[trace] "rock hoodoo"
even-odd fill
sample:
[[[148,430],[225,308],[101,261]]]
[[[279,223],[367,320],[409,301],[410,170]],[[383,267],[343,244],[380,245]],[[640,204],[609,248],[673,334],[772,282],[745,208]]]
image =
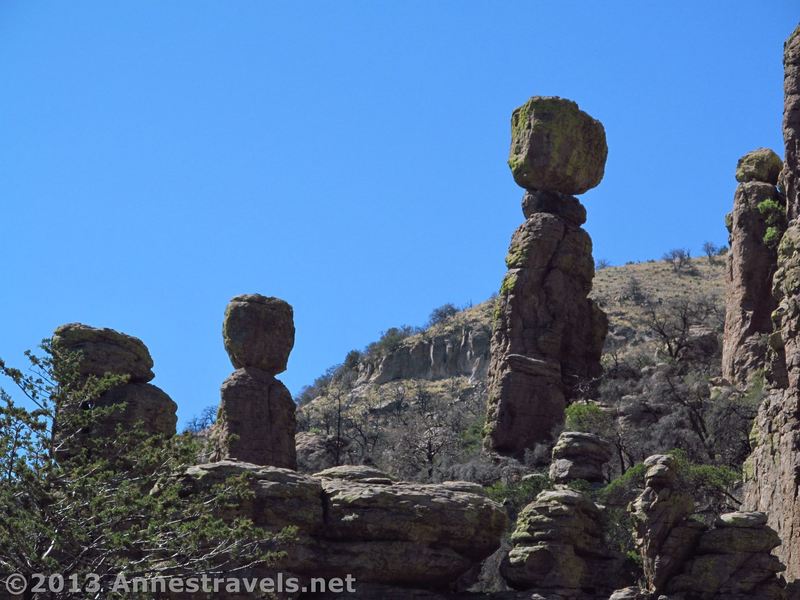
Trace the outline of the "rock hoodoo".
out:
[[[605,480],[604,467],[611,457],[612,453],[612,448],[610,443],[599,436],[590,433],[576,432],[563,432],[559,437],[552,451],[552,461],[550,465],[549,476],[556,484],[562,484],[577,480],[582,480],[592,483],[599,483]]]
[[[574,102],[554,97],[535,97],[513,113],[511,149],[509,163],[516,182],[527,189],[523,199],[523,211],[527,220],[513,235],[506,261],[508,272],[503,281],[497,302],[491,348],[487,418],[486,447],[499,453],[520,456],[537,444],[551,442],[554,428],[562,423],[565,405],[579,381],[600,374],[600,357],[607,328],[606,315],[588,298],[594,274],[591,238],[581,227],[586,217],[586,210],[572,194],[582,193],[598,184],[603,175],[607,149],[603,125],[580,110]]]
[[[769,335],[772,331],[771,315],[776,305],[771,293],[772,279],[776,266],[776,247],[785,227],[785,199],[775,186],[782,163],[775,153],[766,149],[759,149],[744,156],[737,165],[736,178],[741,181],[736,190],[733,210],[727,218],[729,233],[728,271],[725,330],[722,363],[723,376],[734,384],[746,385],[757,372],[763,371],[767,353]]]
[[[294,343],[293,308],[281,299],[252,294],[239,296],[231,300],[226,310],[223,328],[225,347],[236,370],[222,385],[218,419],[214,429],[218,457],[235,459],[259,465],[266,465],[296,469],[295,437],[295,406],[289,390],[274,376],[285,370],[289,355]]]
[[[128,381],[107,391],[96,400],[95,404],[100,407],[124,404],[124,408],[115,411],[103,418],[91,435],[112,435],[118,425],[131,426],[139,422],[147,432],[167,436],[175,435],[177,420],[175,402],[161,389],[149,383],[153,378],[153,361],[147,347],[140,339],[106,328],[96,328],[80,323],[71,323],[59,327],[55,330],[52,341],[53,349],[80,354],[78,368],[80,375],[101,377],[107,374],[127,376]]]

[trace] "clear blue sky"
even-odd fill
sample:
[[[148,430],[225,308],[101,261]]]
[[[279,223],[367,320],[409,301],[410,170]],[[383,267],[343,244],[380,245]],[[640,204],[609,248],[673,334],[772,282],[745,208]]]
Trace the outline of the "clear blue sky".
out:
[[[511,110],[532,95],[561,95],[572,99],[605,124],[610,152],[604,182],[583,196],[596,255],[617,264],[656,257],[678,245],[698,252],[704,240],[726,243],[723,215],[731,208],[736,158],[758,145],[781,149],[782,43],[800,19],[796,1],[565,2],[457,1],[217,2],[198,1],[48,2],[4,0],[0,5],[0,171],[2,279],[0,302],[0,356],[13,363],[61,323],[75,321],[114,328],[142,337],[155,359],[156,382],[178,402],[182,422],[218,400],[219,384],[232,370],[221,343],[221,320],[227,300],[236,294],[257,292],[286,298],[295,308],[297,341],[283,380],[294,393],[353,348],[361,348],[391,325],[423,323],[435,305],[483,301],[500,286],[509,237],[522,220],[521,195],[506,166]]]

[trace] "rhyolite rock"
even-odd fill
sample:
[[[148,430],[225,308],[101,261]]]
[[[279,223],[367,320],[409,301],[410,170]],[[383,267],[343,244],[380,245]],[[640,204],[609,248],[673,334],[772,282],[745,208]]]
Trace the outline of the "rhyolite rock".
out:
[[[119,410],[111,412],[103,422],[102,427],[107,434],[111,435],[118,424],[124,427],[137,423],[141,423],[145,430],[151,433],[169,437],[176,433],[177,417],[177,405],[164,391],[157,387],[148,383],[132,383],[113,388],[101,396],[95,404],[100,407],[119,406]]]
[[[520,186],[528,189],[545,190],[568,194],[580,194],[598,185],[603,176],[607,152],[605,132],[601,123],[581,110],[575,102],[557,97],[543,97],[535,96],[512,113],[512,141],[508,162],[515,180]]]
[[[106,374],[129,376],[129,381],[145,383],[153,379],[153,361],[145,344],[138,338],[107,328],[97,328],[79,323],[71,323],[60,326],[55,330],[52,340],[54,348],[81,354],[79,369],[81,375],[101,377]]]
[[[508,269],[496,302],[489,380],[486,446],[495,451],[520,457],[537,444],[551,442],[556,428],[562,424],[567,401],[580,381],[601,374],[600,358],[607,327],[606,315],[588,298],[594,273],[591,240],[585,231],[553,213],[536,212],[513,235],[506,261]]]
[[[254,294],[235,296],[227,305],[223,326],[223,336],[226,350],[235,368],[255,367],[274,375],[285,371],[289,355],[294,345],[295,332],[292,307],[281,299]]]
[[[768,339],[773,327],[771,316],[777,305],[771,293],[773,275],[776,267],[778,239],[771,238],[781,234],[785,226],[785,200],[773,183],[750,181],[738,185],[734,199],[734,207],[729,219],[729,240],[725,324],[723,342],[722,375],[731,382],[745,387],[753,376],[763,372],[768,348]],[[768,233],[771,227],[775,233]]]
[[[766,148],[760,148],[748,153],[739,159],[736,169],[736,180],[739,182],[748,182],[753,181],[769,183],[774,186],[777,185],[779,176],[783,167],[783,163],[778,155],[770,149]]]
[[[186,475],[186,493],[221,482],[233,475],[247,474],[255,497],[224,516],[231,519],[249,515],[257,525],[271,531],[278,531],[289,525],[297,526],[297,535],[276,567],[294,575],[318,577],[341,577],[352,574],[360,586],[389,585],[407,589],[405,597],[414,597],[409,589],[444,589],[498,548],[507,523],[505,512],[500,505],[484,496],[439,485],[398,482],[372,467],[350,467],[327,470],[318,476],[303,475],[287,469],[259,466],[236,461],[222,461],[190,468]]]
[[[215,431],[220,457],[235,459],[260,465],[268,465],[293,469],[297,467],[294,434],[296,427],[294,402],[288,389],[269,373],[253,367],[236,370],[223,384],[221,390],[221,399]]]
[[[605,480],[604,467],[611,457],[612,453],[612,446],[608,441],[594,434],[581,432],[562,432],[557,441],[552,451],[552,460],[549,473],[550,479],[559,484],[577,480],[584,480],[591,483],[599,483]]]
[[[800,153],[800,26],[789,37],[784,46],[784,107],[782,125],[784,141],[784,167],[781,175],[780,182],[786,195],[789,219],[794,219],[800,216]]]
[[[552,593],[563,599],[599,597],[604,590],[606,598],[619,583],[617,577],[623,558],[608,548],[604,542],[602,526],[602,509],[582,493],[568,488],[541,492],[536,499],[521,511],[511,538],[513,546],[501,564],[500,572],[509,585],[516,589],[535,590],[543,594]]]

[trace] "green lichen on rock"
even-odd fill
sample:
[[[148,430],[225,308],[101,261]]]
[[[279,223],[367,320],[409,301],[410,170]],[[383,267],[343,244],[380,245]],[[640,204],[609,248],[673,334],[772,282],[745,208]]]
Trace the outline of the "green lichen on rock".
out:
[[[741,182],[756,181],[777,185],[779,175],[783,166],[781,159],[775,152],[767,148],[760,148],[748,153],[738,160],[735,176],[737,181]]]
[[[770,248],[775,249],[777,248],[786,226],[785,206],[774,199],[769,198],[762,201],[757,204],[757,209],[767,225],[767,228],[763,237],[763,243]]]
[[[533,97],[524,105],[516,109],[512,115],[512,139],[508,163],[516,182],[526,189],[546,190],[569,194],[580,194],[597,185],[603,176],[607,150],[605,134],[602,124],[579,109],[575,102],[557,97]]]
[[[724,219],[726,228],[729,233],[732,233],[733,225],[733,214],[734,213],[730,212],[725,215]]]
[[[505,296],[511,293],[514,289],[516,285],[518,278],[516,272],[509,272],[505,276],[501,285],[500,292],[500,296]]]
[[[527,260],[527,247],[523,244],[512,244],[505,258],[505,263],[508,269],[524,267]]]

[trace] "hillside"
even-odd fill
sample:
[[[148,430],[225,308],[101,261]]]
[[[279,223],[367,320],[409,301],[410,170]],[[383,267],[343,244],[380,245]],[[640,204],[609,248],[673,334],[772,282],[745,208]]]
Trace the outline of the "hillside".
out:
[[[483,426],[494,298],[463,310],[423,330],[406,327],[391,329],[363,352],[351,352],[343,363],[328,372],[300,394],[298,456],[302,468],[312,471],[338,463],[373,463],[398,476],[420,480],[473,479],[488,483],[497,473],[486,473],[478,453]],[[588,382],[583,399],[622,419],[630,429],[634,420],[617,404],[638,394],[649,393],[640,371],[654,368],[667,369],[665,362],[692,351],[694,367],[707,379],[719,375],[719,341],[724,315],[725,257],[691,259],[678,271],[668,261],[648,261],[597,270],[592,296],[610,317],[604,360],[606,372],[600,381]],[[621,450],[624,464],[641,459],[654,445],[627,442]],[[636,427],[651,426],[672,407],[654,409],[650,418],[636,422]],[[529,456],[529,467],[544,461],[549,454],[542,448],[542,456]],[[672,431],[681,433],[683,428],[672,425]],[[698,352],[706,358],[697,362]]]

